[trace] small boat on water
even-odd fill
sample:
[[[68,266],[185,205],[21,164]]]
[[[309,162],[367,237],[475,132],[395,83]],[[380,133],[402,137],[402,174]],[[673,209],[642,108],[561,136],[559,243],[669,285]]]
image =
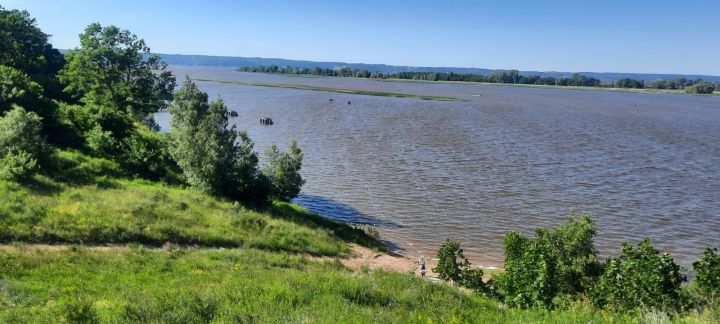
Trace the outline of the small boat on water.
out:
[[[229,112],[230,117],[238,117],[238,115],[237,111],[233,110]]]
[[[260,123],[263,125],[273,125],[274,123],[272,119],[273,118],[267,117],[263,117],[261,118],[260,119]]]

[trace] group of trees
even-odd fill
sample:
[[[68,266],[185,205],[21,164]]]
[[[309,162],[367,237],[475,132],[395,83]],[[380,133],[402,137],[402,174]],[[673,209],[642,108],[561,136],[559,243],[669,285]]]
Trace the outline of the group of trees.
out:
[[[236,70],[244,72],[271,73],[301,75],[329,76],[334,77],[347,77],[381,79],[397,79],[431,81],[481,82],[492,83],[521,84],[546,85],[575,86],[596,86],[600,85],[600,80],[578,74],[574,74],[568,78],[564,78],[532,76],[523,75],[517,70],[499,71],[488,75],[471,73],[437,72],[401,72],[391,73],[373,72],[363,69],[357,69],[343,68],[335,69],[315,67],[316,68],[299,68],[287,66],[281,67],[274,65],[267,66],[253,66],[241,67]]]
[[[221,100],[208,103],[208,97],[187,78],[181,90],[174,94],[176,79],[159,56],[152,54],[145,42],[129,31],[113,26],[104,27],[96,23],[89,25],[80,36],[80,46],[67,52],[63,55],[49,44],[48,35],[42,32],[27,12],[0,8],[0,179],[21,181],[39,170],[54,148],[69,148],[82,150],[90,154],[115,160],[129,176],[186,184],[210,194],[238,200],[264,200],[271,198],[288,200],[296,196],[304,182],[300,174],[303,155],[294,141],[287,152],[281,152],[273,145],[268,152],[267,162],[262,167],[247,134],[229,126],[227,108]],[[167,133],[160,133],[152,115],[165,107],[172,113],[172,130]]]
[[[450,280],[485,295],[496,297],[508,305],[523,308],[552,308],[561,307],[578,300],[588,301],[596,307],[624,311],[636,309],[654,309],[667,312],[687,310],[695,304],[714,302],[720,292],[720,256],[715,249],[706,249],[698,261],[693,263],[694,279],[688,287],[683,285],[684,277],[680,272],[680,268],[669,254],[661,253],[652,247],[649,239],[642,240],[636,247],[625,243],[620,255],[601,262],[592,240],[597,232],[594,224],[589,215],[570,216],[564,224],[554,229],[538,228],[533,239],[516,232],[509,232],[505,238],[505,271],[486,282],[470,279],[482,277],[482,270],[471,268],[458,242],[449,240],[445,242],[438,252],[438,266],[433,269],[441,279]]]
[[[571,86],[600,87],[671,89],[685,89],[690,93],[709,94],[720,87],[720,83],[714,84],[699,79],[695,80],[690,80],[683,78],[668,80],[645,81],[626,78],[620,79],[613,82],[602,82],[598,79],[576,73],[568,77],[543,77],[536,75],[523,75],[517,70],[500,71],[489,74],[442,72],[401,72],[391,73],[373,72],[363,69],[338,68],[334,69],[317,67],[313,68],[301,68],[286,66],[268,65],[270,66],[251,66],[241,67],[236,70],[243,72],[271,73],[297,75],[305,75],[383,79],[394,79],[434,81],[478,82],[513,84],[540,85]]]

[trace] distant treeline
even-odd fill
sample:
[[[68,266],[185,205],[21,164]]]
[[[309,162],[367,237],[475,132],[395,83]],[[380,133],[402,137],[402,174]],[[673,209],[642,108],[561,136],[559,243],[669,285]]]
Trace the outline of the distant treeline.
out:
[[[692,93],[709,94],[716,89],[720,89],[720,81],[714,84],[701,79],[691,80],[683,78],[668,80],[645,81],[626,78],[611,82],[601,82],[598,78],[589,77],[576,73],[569,77],[543,77],[535,75],[523,75],[517,70],[500,71],[489,74],[442,72],[401,72],[391,73],[373,72],[363,69],[338,68],[334,69],[317,67],[313,68],[300,68],[288,66],[266,65],[268,66],[247,66],[238,68],[237,71],[263,73],[341,77],[348,77],[378,79],[392,79],[436,81],[476,82],[535,85],[568,86],[603,87],[613,88],[658,89],[685,90]]]

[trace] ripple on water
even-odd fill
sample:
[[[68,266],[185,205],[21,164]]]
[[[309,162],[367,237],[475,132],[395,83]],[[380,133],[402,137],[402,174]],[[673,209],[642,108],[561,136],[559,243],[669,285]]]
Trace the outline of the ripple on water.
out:
[[[553,90],[485,85],[447,85],[330,78],[289,78],[275,75],[247,74],[219,68],[175,67],[176,74],[200,78],[286,83],[459,97],[470,101],[442,102],[345,94],[200,82],[199,86],[213,98],[220,96],[240,117],[232,119],[240,129],[247,129],[260,153],[273,142],[284,148],[291,139],[297,139],[305,154],[303,174],[307,182],[297,202],[318,213],[349,222],[381,225],[383,236],[408,250],[431,254],[445,238],[460,239],[473,262],[499,264],[502,259],[502,237],[510,229],[530,233],[535,227],[559,224],[570,209],[592,212],[600,230],[596,242],[603,256],[619,252],[622,241],[636,242],[648,235],[660,249],[670,251],[683,265],[688,265],[705,246],[720,246],[720,126],[720,97]],[[276,124],[269,128],[257,124],[258,116],[272,116]],[[167,124],[167,116],[159,115],[158,120]]]

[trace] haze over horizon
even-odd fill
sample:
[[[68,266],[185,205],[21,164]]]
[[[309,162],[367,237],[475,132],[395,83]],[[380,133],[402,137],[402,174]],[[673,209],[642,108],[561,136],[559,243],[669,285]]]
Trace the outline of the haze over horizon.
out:
[[[114,3],[101,1],[3,0],[0,4],[6,8],[28,10],[42,30],[53,35],[51,41],[56,48],[73,48],[79,45],[78,36],[89,23],[113,24],[131,31],[146,40],[155,53],[273,58],[412,66],[461,67],[534,71],[647,73],[720,75],[720,65],[717,60],[720,49],[720,36],[713,32],[720,2],[705,0],[682,3],[663,1],[627,3],[615,0],[592,4],[569,1],[542,2],[518,1],[508,4],[461,1],[440,4],[430,1],[374,1],[352,4],[323,1],[302,4],[288,1],[220,1],[206,2],[184,1],[143,1],[133,0]]]

